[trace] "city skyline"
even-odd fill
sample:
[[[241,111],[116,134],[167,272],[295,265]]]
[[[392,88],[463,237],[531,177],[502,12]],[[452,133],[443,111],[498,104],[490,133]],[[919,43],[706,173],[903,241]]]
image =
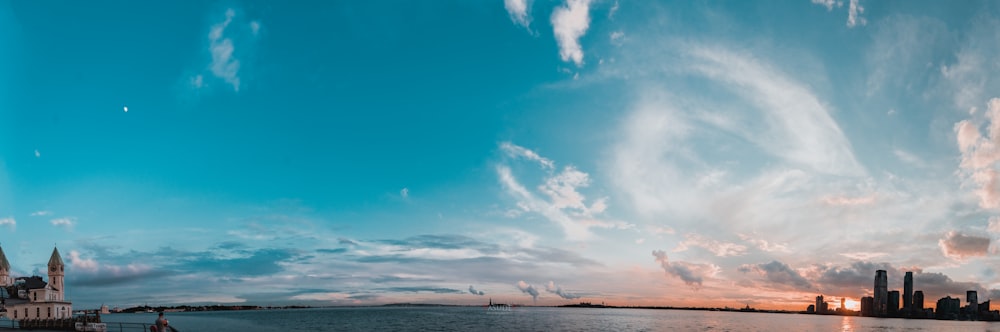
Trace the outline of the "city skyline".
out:
[[[1000,165],[1000,63],[992,60],[1000,49],[1000,3],[974,0],[958,6],[933,1],[877,2],[866,0],[726,3],[496,0],[366,3],[183,2],[179,3],[117,3],[0,2],[0,134],[0,245],[15,276],[46,275],[44,263],[56,246],[65,260],[67,295],[76,307],[149,304],[370,305],[404,302],[479,304],[488,302],[556,305],[585,301],[615,305],[737,307],[801,310],[821,294],[858,311],[862,296],[873,296],[872,272],[887,270],[886,291],[922,291],[926,308],[944,296],[961,297],[973,289],[982,301],[1000,298],[1000,187],[996,179]]]

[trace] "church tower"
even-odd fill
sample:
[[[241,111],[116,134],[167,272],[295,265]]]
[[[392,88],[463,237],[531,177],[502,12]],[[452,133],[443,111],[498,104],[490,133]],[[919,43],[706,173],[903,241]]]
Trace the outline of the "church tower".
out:
[[[10,265],[1,247],[0,250],[0,287],[4,287],[8,286],[12,284],[12,280],[10,277]]]
[[[64,285],[64,264],[59,253],[57,248],[54,248],[52,255],[48,263],[49,273],[48,271],[49,281],[48,285],[55,290],[55,297],[51,300],[58,301],[63,301],[65,292]]]

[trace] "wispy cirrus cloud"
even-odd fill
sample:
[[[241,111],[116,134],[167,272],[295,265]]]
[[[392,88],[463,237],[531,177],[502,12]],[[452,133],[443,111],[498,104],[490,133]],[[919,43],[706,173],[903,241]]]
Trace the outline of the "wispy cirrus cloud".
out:
[[[680,252],[688,250],[691,247],[696,247],[704,249],[719,257],[738,256],[745,255],[747,252],[747,247],[743,245],[734,243],[718,241],[718,240],[707,238],[698,234],[692,233],[685,234],[685,240],[679,243],[673,252]]]
[[[499,146],[501,150],[508,156],[512,158],[524,158],[529,160],[538,162],[543,168],[550,169],[554,169],[554,162],[547,158],[542,157],[538,153],[523,147],[513,144],[510,142],[502,142]]]

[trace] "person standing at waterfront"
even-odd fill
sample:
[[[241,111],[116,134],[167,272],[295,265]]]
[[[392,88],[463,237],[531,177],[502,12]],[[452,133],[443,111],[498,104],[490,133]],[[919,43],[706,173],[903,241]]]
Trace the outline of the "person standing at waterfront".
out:
[[[161,311],[158,316],[157,320],[155,321],[156,331],[159,332],[164,332],[168,331],[168,322],[166,318],[165,320],[164,313]]]

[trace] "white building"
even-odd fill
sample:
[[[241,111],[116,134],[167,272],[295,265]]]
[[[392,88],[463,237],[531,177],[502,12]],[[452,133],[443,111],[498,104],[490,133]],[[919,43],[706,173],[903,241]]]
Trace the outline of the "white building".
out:
[[[9,293],[10,298],[4,299],[5,303],[3,315],[9,319],[17,320],[28,319],[53,319],[72,318],[72,303],[65,300],[64,275],[65,266],[57,249],[54,249],[48,264],[48,283],[44,282],[40,277],[36,276],[11,279],[9,263],[0,248],[0,286],[13,291]]]

